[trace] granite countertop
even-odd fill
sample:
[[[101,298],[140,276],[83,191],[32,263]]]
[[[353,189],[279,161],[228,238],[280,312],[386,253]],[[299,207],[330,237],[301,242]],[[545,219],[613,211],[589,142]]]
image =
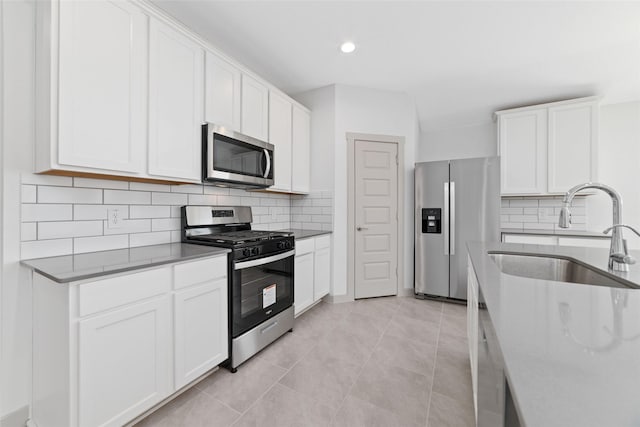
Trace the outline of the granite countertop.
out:
[[[502,273],[487,255],[490,250],[565,256],[590,265],[600,270],[607,271],[608,249],[575,247],[469,242],[468,249],[505,362],[505,371],[514,400],[524,424],[530,427],[579,426],[640,426],[640,408],[638,394],[640,386],[640,289],[621,289],[523,278]],[[640,264],[631,265],[628,273],[611,273],[640,285]],[[640,258],[640,252],[631,251],[636,258]]]
[[[501,233],[508,234],[518,234],[541,235],[556,235],[561,236],[584,237],[590,237],[607,239],[610,238],[610,235],[606,235],[601,232],[593,231],[584,231],[568,229],[564,230],[556,230],[534,229],[501,228]]]
[[[166,264],[225,254],[231,251],[226,249],[207,246],[179,243],[166,244],[123,249],[44,258],[25,260],[21,261],[21,264],[58,283],[65,283],[93,278]]]
[[[286,229],[284,230],[279,230],[277,231],[288,232],[293,233],[296,240],[298,240],[332,233],[332,231],[312,230],[290,229]]]

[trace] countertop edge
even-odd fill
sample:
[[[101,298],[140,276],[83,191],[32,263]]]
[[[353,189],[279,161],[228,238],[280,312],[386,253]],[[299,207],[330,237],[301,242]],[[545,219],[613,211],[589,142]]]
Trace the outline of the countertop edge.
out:
[[[503,234],[514,234],[537,235],[562,236],[569,237],[582,237],[587,238],[589,237],[603,239],[610,239],[610,236],[602,233],[592,231],[570,230],[572,229],[562,230],[531,229],[502,228],[499,231]]]
[[[196,253],[173,259],[157,259],[159,260],[129,266],[125,266],[106,271],[98,271],[90,273],[59,277],[52,273],[46,271],[41,268],[30,263],[32,261],[42,260],[46,258],[29,259],[20,261],[21,265],[57,283],[64,284],[105,277],[113,275],[156,267],[163,265],[178,263],[197,259],[224,255],[232,251],[228,249],[215,247],[209,247],[203,246],[201,247],[211,249],[205,252]],[[96,254],[112,252],[114,251],[96,251],[88,254]],[[85,254],[68,254],[60,257],[78,255],[87,255]],[[126,248],[124,249],[136,249],[145,248],[144,247]],[[190,246],[196,246],[200,247],[200,245],[189,245]],[[151,245],[154,246],[162,246],[160,245]],[[58,258],[56,257],[47,257],[50,258]],[[188,245],[184,242],[183,245]]]

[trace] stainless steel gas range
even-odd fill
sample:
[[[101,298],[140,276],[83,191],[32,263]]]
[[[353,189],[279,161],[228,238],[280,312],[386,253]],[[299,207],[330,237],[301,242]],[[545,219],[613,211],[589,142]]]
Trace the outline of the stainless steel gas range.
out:
[[[229,297],[229,359],[226,364],[232,372],[236,372],[238,366],[288,331],[292,331],[294,320],[294,269],[295,241],[292,233],[251,230],[252,215],[250,207],[242,206],[182,206],[182,242],[220,247],[232,249],[228,257]]]

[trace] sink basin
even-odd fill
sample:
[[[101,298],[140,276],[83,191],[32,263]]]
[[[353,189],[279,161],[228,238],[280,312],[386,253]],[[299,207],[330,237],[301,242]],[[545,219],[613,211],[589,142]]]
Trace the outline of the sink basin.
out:
[[[497,252],[489,252],[488,255],[503,273],[516,276],[535,279],[601,286],[639,289],[640,287],[620,278],[615,278],[585,265],[566,258],[557,257]]]

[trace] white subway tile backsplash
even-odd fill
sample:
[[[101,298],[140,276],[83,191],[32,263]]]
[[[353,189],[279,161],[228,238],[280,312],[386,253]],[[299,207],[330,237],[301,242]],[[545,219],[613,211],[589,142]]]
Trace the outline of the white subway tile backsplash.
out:
[[[36,203],[37,199],[37,187],[34,185],[22,185],[21,188],[21,202],[24,203]]]
[[[520,230],[523,229],[523,223],[518,223],[504,222],[502,223],[501,224],[501,228],[505,228],[520,229]]]
[[[37,227],[38,239],[40,240],[79,237],[88,236],[98,236],[103,234],[103,225],[102,221],[57,221],[55,222],[39,222]]]
[[[126,220],[121,220],[120,227],[110,228],[108,222],[104,220],[104,235],[115,235],[136,233],[151,232],[151,219],[128,219]]]
[[[99,189],[77,188],[73,188],[49,186],[39,186],[37,192],[37,203],[57,203],[90,204],[100,204],[103,202],[102,195],[103,190]]]
[[[203,185],[191,184],[186,184],[182,185],[171,185],[171,192],[181,193],[196,194],[203,194]]]
[[[70,177],[67,177],[41,174],[23,173],[21,176],[21,182],[24,184],[42,185],[59,186],[72,186],[74,180]]]
[[[520,207],[522,208],[527,207],[537,207],[539,206],[538,201],[537,199],[513,199],[509,201],[509,206],[513,208]]]
[[[30,241],[37,240],[37,223],[33,222],[25,222],[21,224],[21,241]]]
[[[509,222],[534,222],[538,220],[538,216],[536,215],[509,215]]]
[[[110,250],[120,249],[129,247],[129,236],[126,234],[122,234],[118,235],[114,235],[93,237],[81,237],[73,239],[73,253],[81,253]]]
[[[192,204],[225,206],[230,205],[252,206],[254,229],[269,230],[296,228],[332,231],[333,197],[331,192],[317,192],[307,195],[293,195],[264,192],[247,192],[243,190],[197,185],[169,185],[48,176],[36,176],[27,173],[22,179],[22,216],[21,233],[23,257],[29,258],[88,252],[181,241],[181,206]],[[117,209],[121,221],[118,228],[110,228],[106,220],[109,209]]]
[[[524,229],[532,229],[549,230],[551,231],[555,229],[555,225],[552,223],[524,223],[523,226]]]
[[[72,253],[73,247],[72,239],[56,239],[54,240],[42,240],[23,242],[21,244],[21,259],[28,259],[48,257],[70,254]]]
[[[158,193],[154,192],[152,195],[152,204],[157,205],[178,205],[182,206],[188,204],[188,194],[170,193]]]
[[[188,197],[188,205],[221,205],[225,204],[218,201],[218,197],[222,196],[211,195],[207,195],[189,194]]]
[[[179,230],[181,226],[180,218],[161,218],[159,219],[152,219],[152,231],[166,231]]]
[[[119,217],[126,220],[129,216],[129,205],[73,205],[73,218],[75,221],[82,220],[107,220],[108,209],[117,209]]]
[[[21,220],[24,222],[47,221],[72,220],[72,205],[68,204],[22,204],[21,209]]]
[[[534,215],[538,216],[539,212],[539,208],[522,208],[522,213],[525,215]],[[513,209],[517,209],[519,208],[515,208]]]
[[[171,185],[159,184],[148,183],[136,182],[132,182],[128,185],[130,190],[144,191],[159,192],[171,192]]]
[[[536,198],[532,197],[522,198],[503,198],[501,202],[500,219],[502,228],[534,229],[551,231],[557,229],[558,217],[563,204],[562,199],[562,195],[558,197],[548,197]],[[587,214],[585,196],[576,196],[572,202],[572,229],[577,230],[586,230]]]
[[[73,186],[76,187],[94,188],[103,189],[112,189],[129,190],[129,182],[125,181],[112,180],[98,179],[94,179],[75,177],[73,180]]]
[[[154,232],[134,234],[130,235],[130,246],[133,247],[146,246],[151,245],[171,243],[171,233],[168,231],[163,231],[161,232]]]
[[[132,205],[129,210],[129,214],[130,218],[165,218],[170,217],[170,206],[140,205]]]
[[[501,209],[501,213],[507,215],[514,215],[523,214],[523,208],[516,208],[508,207],[504,207],[502,208]],[[536,208],[531,208],[534,209],[538,209]]]
[[[147,192],[137,191],[111,190],[104,190],[104,204],[117,204],[140,205],[146,205],[151,204],[151,193]]]

